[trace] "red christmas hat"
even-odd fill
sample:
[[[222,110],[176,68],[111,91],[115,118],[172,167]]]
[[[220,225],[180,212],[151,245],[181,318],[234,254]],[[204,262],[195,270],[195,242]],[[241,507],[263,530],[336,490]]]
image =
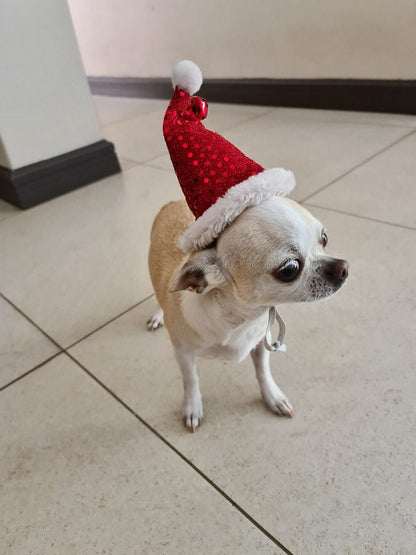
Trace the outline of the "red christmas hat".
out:
[[[225,228],[248,207],[256,205],[273,196],[285,196],[295,187],[295,179],[293,173],[282,168],[265,169],[244,154],[220,135],[206,129],[201,120],[206,118],[208,106],[204,99],[194,96],[202,84],[202,75],[198,67],[192,62],[184,60],[174,66],[172,77],[174,93],[165,115],[163,129],[165,139],[174,168],[188,204],[196,219],[185,232],[181,239],[181,246],[187,254],[206,247],[216,239]]]

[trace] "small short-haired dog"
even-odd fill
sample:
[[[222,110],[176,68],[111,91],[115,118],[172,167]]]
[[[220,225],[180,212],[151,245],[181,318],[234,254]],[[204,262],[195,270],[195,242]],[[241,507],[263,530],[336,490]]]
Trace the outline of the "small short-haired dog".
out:
[[[333,295],[343,284],[348,274],[348,262],[325,255],[324,250],[328,239],[322,224],[296,202],[280,197],[273,197],[256,206],[248,208],[220,235],[215,245],[197,252],[188,257],[178,247],[180,236],[195,219],[184,200],[171,202],[164,206],[154,221],[149,254],[149,270],[160,308],[149,322],[149,328],[154,329],[164,321],[169,333],[182,374],[184,387],[183,416],[185,425],[193,431],[202,423],[203,409],[196,368],[195,357],[243,360],[250,353],[263,397],[270,410],[279,415],[291,416],[293,411],[289,401],[274,381],[269,367],[269,353],[264,344],[270,307],[289,302],[315,301]]]
[[[175,66],[172,79],[175,91],[165,115],[163,129],[170,156],[187,201],[170,202],[161,209],[153,224],[149,257],[150,274],[160,307],[149,321],[149,329],[155,329],[165,321],[182,374],[184,387],[183,418],[187,428],[193,431],[202,423],[203,411],[195,360],[195,356],[240,360],[251,354],[262,395],[268,407],[278,415],[291,416],[293,411],[291,404],[272,378],[269,365],[269,350],[273,350],[279,345],[270,346],[270,325],[278,304],[292,302],[313,301],[330,296],[342,286],[348,274],[348,262],[329,257],[324,252],[328,239],[322,224],[300,205],[283,197],[294,188],[294,177],[290,171],[280,168],[265,169],[245,155],[220,135],[206,129],[201,122],[207,115],[207,105],[204,99],[194,96],[203,82],[201,72],[192,62],[182,61]]]

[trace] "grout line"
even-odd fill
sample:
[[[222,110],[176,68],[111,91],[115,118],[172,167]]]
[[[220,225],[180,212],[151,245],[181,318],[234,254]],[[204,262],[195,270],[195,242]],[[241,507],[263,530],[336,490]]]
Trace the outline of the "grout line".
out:
[[[35,322],[3,294],[0,291],[0,297],[4,299],[9,304],[22,316],[39,331],[59,349],[58,352],[51,356],[32,368],[28,370],[21,375],[0,387],[0,392],[39,368],[61,354],[67,353],[67,350],[73,347],[111,323],[148,300],[154,296],[154,293],[148,296],[140,301],[109,320],[67,347],[62,346],[48,334]]]
[[[150,161],[140,164],[149,168],[158,170],[162,171],[167,172],[174,175],[174,171],[173,169],[169,169],[154,165],[152,165],[152,162],[158,158],[160,157],[156,157]]]
[[[233,506],[238,511],[275,544],[280,548],[288,555],[294,555],[286,547],[269,532],[238,504],[221,488],[193,463],[171,443],[145,420],[107,386],[102,382],[70,353],[66,352],[66,355],[83,370],[88,375],[127,410],[142,424],[178,456],[187,464],[202,478]]]
[[[364,165],[378,156],[409,137],[413,134],[416,133],[416,129],[412,129],[411,131],[387,146],[372,155],[368,158],[353,167],[317,190],[300,201],[298,202],[301,204],[307,201],[311,198],[324,190],[343,178]]]
[[[103,131],[106,128],[120,124],[143,116],[147,116],[147,115],[164,109],[164,105],[162,106],[156,107],[144,112],[133,115],[126,116],[116,120],[108,123],[104,123],[99,120],[100,126]],[[140,97],[120,97],[106,96],[106,98],[129,99],[137,99]],[[99,115],[99,108],[95,104],[96,111]],[[167,107],[170,101],[166,101],[166,109]],[[142,99],[145,100],[156,100],[154,99]],[[99,96],[104,96],[102,95],[96,95]],[[162,117],[163,120],[163,114]]]
[[[141,163],[134,160],[131,158],[120,155],[120,160],[128,161],[128,162],[136,164],[140,164]]]
[[[172,444],[119,397],[73,356],[68,350],[78,343],[138,306],[147,300],[154,296],[154,293],[110,320],[75,343],[66,348],[61,346],[11,301],[0,292],[0,296],[8,303],[56,346],[58,347],[59,351],[50,357],[0,388],[0,392],[11,386],[43,366],[55,358],[63,354],[67,356],[75,363],[98,384],[127,410],[152,433],[168,447],[187,464],[250,522],[284,552],[288,555],[293,555],[290,551],[248,513],[241,507],[222,489],[194,464]]]
[[[55,340],[50,336],[35,322],[19,308],[9,299],[2,293],[0,293],[0,297],[1,297],[6,301],[18,312],[27,320],[46,337],[58,348],[62,351],[64,351],[64,347],[62,346]]]
[[[76,341],[72,344],[64,348],[65,352],[86,339],[97,332],[113,322],[119,318],[123,316],[143,303],[152,298],[155,294],[153,293],[147,297],[122,312],[92,331],[87,334],[80,339]]]
[[[329,110],[318,108],[299,108],[295,107],[275,106],[274,110],[278,111],[288,119],[292,120],[290,112],[286,114],[281,110],[303,110],[302,117],[303,118],[310,121],[332,124],[364,125],[382,127],[398,127],[416,130],[416,117],[415,119],[415,123],[405,123],[404,121],[394,122],[390,122],[386,120],[377,120],[377,115],[389,114],[386,112],[364,112],[352,110]],[[366,118],[365,114],[375,115],[374,121],[362,119],[348,119],[347,116],[349,112],[356,114],[363,114],[362,118]],[[314,113],[312,117],[306,113],[306,111],[319,112],[317,111],[323,112],[321,115]],[[405,116],[415,117],[412,114],[392,114],[390,115]],[[345,119],[337,115],[340,112],[346,115]],[[334,114],[333,119],[328,115]]]
[[[269,114],[270,110],[261,113],[248,115],[247,119],[243,119],[245,120],[239,122],[220,130],[213,131],[222,135],[234,130],[241,126],[245,125],[254,121],[257,119],[264,117]]]
[[[335,209],[310,203],[309,202],[305,203],[302,201],[302,205],[310,207],[315,208],[326,210],[345,215],[350,216],[357,218],[390,226],[412,231],[416,231],[416,228],[409,226],[392,222],[390,222],[366,216],[355,214],[347,211]]]
[[[153,154],[151,157],[141,161],[140,164],[144,164],[144,165],[148,164],[153,161],[165,155],[170,155],[166,147],[164,150],[153,156]],[[155,168],[158,169],[164,169],[162,168]]]
[[[111,127],[140,117],[145,116],[153,112],[157,112],[162,108],[158,107],[160,108],[155,108],[154,110],[148,111],[130,116],[123,117],[114,121],[107,123],[105,123],[100,120],[99,121],[100,126],[102,130],[104,130]],[[96,110],[98,114],[100,112],[99,111],[97,107]],[[123,97],[126,98],[133,98],[131,97]],[[115,97],[110,97],[113,98]]]
[[[122,170],[123,171],[129,171],[129,169],[131,169],[137,165],[141,164],[140,163],[130,158],[125,157],[120,155],[118,157],[121,167],[122,161],[127,162],[131,164],[133,164],[134,165],[126,170],[123,170],[123,167]]]
[[[38,369],[48,363],[55,358],[62,354],[64,354],[65,350],[64,352],[63,350],[56,353],[42,362],[11,381],[0,387],[0,392],[4,390],[10,386],[24,378]]]
[[[150,166],[147,162],[139,162],[132,160],[134,159],[129,158],[130,163],[131,162],[135,164],[129,168],[125,169],[121,168],[123,174],[126,174],[132,171],[137,169],[139,166],[142,167],[151,167],[152,169],[156,169],[162,171],[167,171],[162,168],[154,166]],[[124,158],[125,161],[127,159],[120,155],[119,160]]]

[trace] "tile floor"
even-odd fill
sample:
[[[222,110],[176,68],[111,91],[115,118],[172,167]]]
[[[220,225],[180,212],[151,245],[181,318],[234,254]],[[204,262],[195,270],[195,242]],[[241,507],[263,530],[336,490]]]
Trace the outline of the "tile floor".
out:
[[[263,407],[250,363],[201,361],[199,367],[206,417],[202,428],[194,435],[187,433],[180,422],[181,381],[165,329],[150,335],[144,325],[155,304],[146,262],[151,220],[165,201],[182,197],[162,140],[161,127],[165,101],[95,97],[104,136],[115,143],[124,172],[24,212],[0,202],[0,436],[0,554],[253,554],[257,553],[330,554],[414,554],[416,550],[416,179],[416,116],[335,112],[211,104],[207,126],[221,132],[260,164],[287,166],[296,172],[298,185],[293,197],[314,212],[329,228],[329,252],[350,260],[350,276],[344,289],[330,301],[313,305],[284,306],[281,311],[288,323],[288,353],[273,355],[272,368],[277,380],[295,406],[296,416],[290,420],[276,418]]]

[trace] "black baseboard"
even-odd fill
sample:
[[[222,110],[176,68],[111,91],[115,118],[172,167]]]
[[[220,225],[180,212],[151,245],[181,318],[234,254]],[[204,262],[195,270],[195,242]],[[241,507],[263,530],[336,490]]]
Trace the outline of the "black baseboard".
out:
[[[373,80],[351,79],[206,79],[198,94],[213,102],[324,109],[416,114],[416,80]],[[172,95],[171,81],[167,78],[131,78],[89,77],[88,80],[93,93],[109,96],[114,96],[169,99]]]
[[[24,209],[29,208],[103,178],[121,171],[120,165],[112,143],[103,140],[59,156],[14,170],[10,170],[0,166],[0,197],[10,203]]]

